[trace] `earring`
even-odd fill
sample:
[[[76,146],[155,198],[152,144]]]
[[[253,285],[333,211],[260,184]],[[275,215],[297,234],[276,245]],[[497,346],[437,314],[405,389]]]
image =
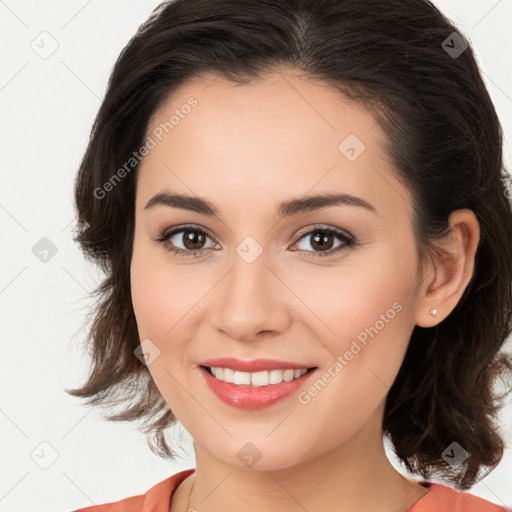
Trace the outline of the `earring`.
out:
[[[434,317],[436,317],[437,313],[437,309],[434,308],[430,310],[431,315]]]

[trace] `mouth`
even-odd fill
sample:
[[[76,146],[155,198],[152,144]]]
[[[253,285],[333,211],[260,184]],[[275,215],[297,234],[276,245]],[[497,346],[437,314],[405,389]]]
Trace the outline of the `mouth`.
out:
[[[288,382],[300,379],[305,375],[317,369],[319,367],[313,367],[301,369],[288,369],[282,370],[278,369],[268,370],[263,370],[255,372],[246,372],[223,367],[212,367],[204,365],[198,365],[214,378],[220,381],[237,386],[261,387],[265,387],[278,385],[284,382]]]
[[[277,402],[293,396],[310,381],[317,372],[318,367],[278,370],[266,370],[255,372],[246,372],[220,367],[211,367],[204,365],[199,365],[198,367],[206,385],[214,395],[223,402],[231,406],[241,409],[261,409],[272,405]]]

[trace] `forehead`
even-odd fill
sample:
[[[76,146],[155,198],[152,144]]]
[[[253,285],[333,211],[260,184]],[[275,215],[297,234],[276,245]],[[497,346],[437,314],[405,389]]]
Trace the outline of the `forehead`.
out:
[[[408,192],[394,176],[394,171],[383,150],[384,135],[373,117],[358,104],[347,99],[336,90],[321,82],[297,77],[292,74],[273,73],[263,80],[237,86],[212,74],[187,82],[175,90],[149,121],[147,135],[156,143],[141,162],[137,188],[137,209],[141,209],[150,197],[162,189],[212,198],[216,204],[235,199],[242,205],[275,203],[294,195],[338,191],[363,197],[376,206],[388,202],[394,210],[400,205],[398,201],[408,198]]]

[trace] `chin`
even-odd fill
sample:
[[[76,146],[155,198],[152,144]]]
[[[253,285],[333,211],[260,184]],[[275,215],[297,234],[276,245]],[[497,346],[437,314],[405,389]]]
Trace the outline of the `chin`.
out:
[[[218,460],[227,465],[250,471],[271,471],[284,470],[294,466],[302,462],[304,453],[299,452],[299,447],[277,441],[274,444],[267,439],[256,439],[249,441],[235,442],[225,447],[225,451],[219,452],[219,445],[216,445],[211,452]],[[226,454],[234,454],[234,456],[226,457]]]

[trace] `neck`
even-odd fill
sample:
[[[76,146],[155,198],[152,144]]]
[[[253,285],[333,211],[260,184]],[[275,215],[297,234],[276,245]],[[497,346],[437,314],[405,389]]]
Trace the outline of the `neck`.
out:
[[[406,512],[428,491],[417,483],[404,477],[393,468],[386,455],[381,430],[367,426],[346,442],[326,452],[285,468],[263,470],[257,469],[258,463],[252,468],[241,468],[225,464],[214,456],[195,440],[196,472],[176,490],[170,512],[181,512],[188,509],[187,502],[192,489],[189,506],[202,512],[222,512],[226,510],[236,510],[240,512],[259,510],[274,512],[285,510],[305,510],[312,512],[331,510],[338,512],[360,512],[378,510],[384,512]]]

